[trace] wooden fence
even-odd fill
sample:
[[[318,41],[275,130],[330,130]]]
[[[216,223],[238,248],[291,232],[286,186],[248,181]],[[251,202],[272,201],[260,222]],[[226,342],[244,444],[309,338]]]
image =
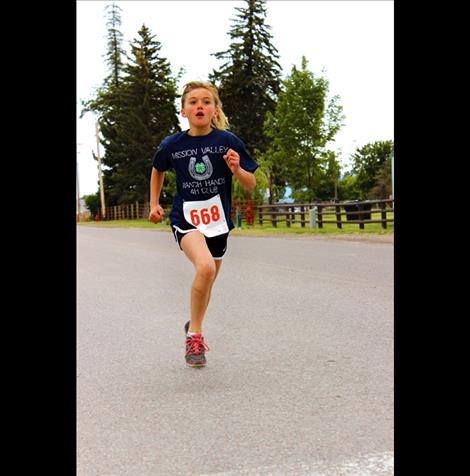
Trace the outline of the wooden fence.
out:
[[[261,205],[252,200],[233,201],[231,215],[232,222],[237,225],[237,210],[240,214],[241,223],[253,226],[257,216],[258,224],[270,223],[273,227],[277,227],[277,223],[285,222],[287,228],[296,223],[304,227],[310,223],[310,210],[316,207],[316,226],[321,229],[325,223],[335,224],[340,230],[344,224],[358,224],[360,229],[364,229],[365,224],[374,223],[381,223],[382,228],[387,229],[387,223],[393,223],[395,218],[386,215],[394,212],[393,199],[374,200],[347,202],[323,202]],[[124,220],[147,219],[150,211],[150,204],[136,202],[132,204],[108,207],[106,211],[106,220]],[[77,221],[91,221],[97,218],[81,212],[77,217]],[[372,219],[372,214],[380,213],[380,219]],[[171,207],[165,209],[165,216],[168,217]]]
[[[130,204],[106,207],[106,220],[124,220],[147,219],[150,212],[150,203],[142,203],[136,202]],[[91,217],[89,213],[84,212],[79,215],[77,213],[77,221],[87,221],[104,220],[100,213],[100,217]],[[169,210],[165,210],[166,213],[169,213]]]
[[[394,213],[393,203],[393,199],[388,199],[384,200],[374,200],[347,202],[318,202],[302,204],[278,204],[257,206],[258,221],[261,226],[266,221],[271,223],[273,227],[277,227],[277,223],[281,222],[285,222],[288,228],[295,223],[300,223],[302,227],[310,223],[310,209],[316,208],[316,221],[318,228],[322,229],[324,224],[329,223],[337,224],[337,228],[341,229],[343,224],[359,224],[360,229],[364,229],[364,225],[370,223],[381,223],[383,229],[387,228],[387,223],[394,222],[394,218],[387,217],[387,213]],[[372,219],[372,214],[379,212],[381,215],[380,219]],[[336,219],[328,219],[331,215]],[[378,208],[371,208],[374,204]],[[346,220],[341,219],[346,216]]]

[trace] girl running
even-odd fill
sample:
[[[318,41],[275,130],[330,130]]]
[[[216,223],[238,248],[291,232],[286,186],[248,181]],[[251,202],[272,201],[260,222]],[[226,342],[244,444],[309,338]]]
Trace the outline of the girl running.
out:
[[[231,199],[232,177],[236,177],[244,189],[251,192],[256,184],[254,173],[258,166],[248,153],[243,142],[231,132],[227,131],[228,125],[217,90],[212,84],[205,82],[190,82],[184,86],[181,104],[181,115],[189,121],[189,129],[166,137],[159,146],[154,156],[150,187],[151,199],[150,222],[159,223],[165,214],[159,202],[166,169],[174,168],[176,172],[176,192],[169,218],[176,242],[195,267],[195,276],[191,286],[190,319],[185,325],[186,341],[185,361],[189,366],[200,367],[206,364],[205,351],[210,350],[204,341],[202,325],[210,299],[212,287],[220,269],[227,246],[228,233],[234,228],[231,218]]]

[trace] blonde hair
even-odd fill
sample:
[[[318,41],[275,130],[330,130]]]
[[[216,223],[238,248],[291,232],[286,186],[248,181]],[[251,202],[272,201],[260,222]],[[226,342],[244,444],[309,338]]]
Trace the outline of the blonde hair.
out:
[[[228,120],[224,113],[222,109],[222,103],[219,96],[217,88],[212,84],[208,82],[197,81],[193,81],[186,84],[183,88],[183,92],[181,100],[181,107],[184,108],[184,103],[186,95],[194,89],[203,88],[211,92],[213,96],[215,101],[215,105],[219,112],[211,121],[211,125],[218,129],[225,130],[230,127]]]

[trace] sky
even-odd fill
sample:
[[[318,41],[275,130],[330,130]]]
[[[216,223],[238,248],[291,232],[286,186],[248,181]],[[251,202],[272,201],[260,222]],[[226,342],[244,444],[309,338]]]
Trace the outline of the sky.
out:
[[[294,65],[300,69],[302,55],[308,59],[308,68],[316,77],[321,76],[329,81],[329,96],[338,95],[345,115],[344,125],[328,148],[337,152],[344,171],[348,168],[351,156],[359,147],[380,140],[394,140],[394,4],[393,0],[333,1],[317,1],[267,0],[265,24],[271,27],[272,42],[280,57],[278,61],[282,68],[282,80],[289,75]],[[179,90],[187,82],[194,80],[207,80],[210,73],[223,63],[210,54],[227,50],[230,43],[229,32],[236,14],[235,7],[246,7],[246,1],[220,0],[126,1],[114,1],[121,9],[121,31],[123,35],[123,47],[129,54],[131,42],[137,38],[139,30],[144,23],[162,46],[159,54],[168,59],[174,75],[184,66],[185,72],[179,84]],[[106,7],[111,1],[78,0],[76,4],[77,14],[77,76],[76,81],[77,117],[76,121],[77,139],[77,186],[80,196],[95,194],[99,190],[97,161],[93,159],[93,153],[97,154],[95,128],[96,118],[91,112],[79,119],[81,108],[80,101],[90,99],[108,74],[105,58],[107,48]],[[183,130],[188,128],[188,122],[180,116],[180,125]],[[105,153],[100,143],[100,157]]]

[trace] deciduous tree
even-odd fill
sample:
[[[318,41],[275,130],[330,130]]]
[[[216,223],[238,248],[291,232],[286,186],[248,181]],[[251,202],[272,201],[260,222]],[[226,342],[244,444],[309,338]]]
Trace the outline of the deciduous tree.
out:
[[[264,164],[270,174],[278,174],[292,190],[292,197],[297,201],[314,201],[322,191],[322,182],[330,175],[331,185],[335,184],[331,176],[337,176],[339,166],[335,163],[336,157],[327,148],[328,142],[332,141],[342,125],[341,122],[344,118],[338,95],[328,99],[329,81],[323,77],[315,77],[313,73],[307,69],[307,59],[303,56],[300,70],[294,65],[290,74],[283,82],[274,114],[268,113],[264,127],[265,132],[270,141],[270,145],[263,157]]]

